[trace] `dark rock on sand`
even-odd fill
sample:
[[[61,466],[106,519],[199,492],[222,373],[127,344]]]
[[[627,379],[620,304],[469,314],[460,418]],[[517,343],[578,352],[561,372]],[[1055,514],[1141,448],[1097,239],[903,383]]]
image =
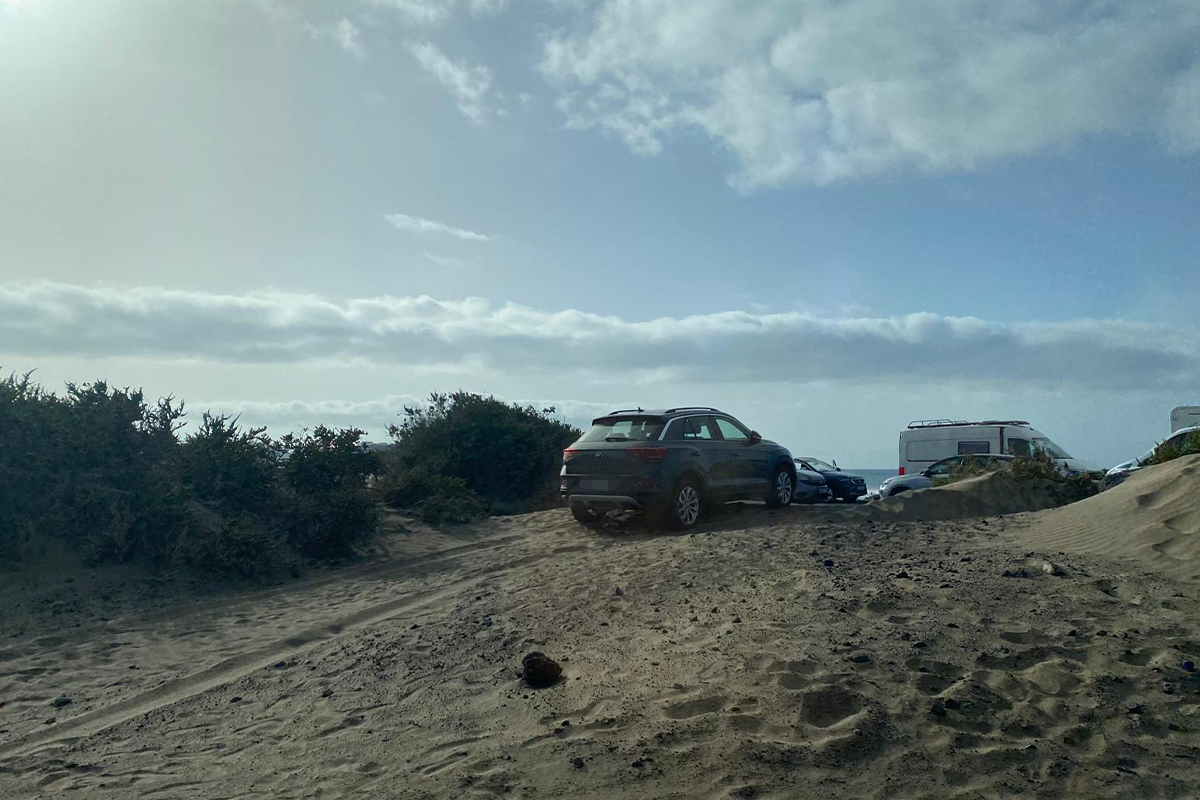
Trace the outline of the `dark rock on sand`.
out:
[[[525,655],[522,661],[523,671],[522,676],[529,685],[536,687],[546,687],[555,683],[562,674],[562,667],[554,660],[542,653],[536,651]]]

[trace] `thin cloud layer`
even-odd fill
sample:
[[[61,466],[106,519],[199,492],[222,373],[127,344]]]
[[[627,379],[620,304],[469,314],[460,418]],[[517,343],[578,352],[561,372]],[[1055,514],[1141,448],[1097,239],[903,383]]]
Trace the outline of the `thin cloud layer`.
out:
[[[453,61],[431,42],[420,42],[408,45],[408,49],[421,67],[432,75],[454,98],[461,113],[476,125],[484,125],[487,116],[486,99],[492,83],[492,73],[486,66],[469,64],[464,61]]]
[[[473,231],[448,225],[437,221],[416,217],[401,213],[391,213],[383,217],[397,229],[421,233],[431,233],[448,235],[466,241],[488,242],[491,237]]]
[[[472,369],[478,373],[573,375],[632,384],[679,380],[724,382],[828,380],[928,384],[960,383],[1019,388],[1081,386],[1114,390],[1194,387],[1200,380],[1200,332],[1109,320],[1010,324],[924,313],[882,318],[827,318],[801,313],[749,313],[740,311],[636,321],[573,310],[543,311],[510,303],[496,306],[479,299],[441,301],[428,297],[376,297],[337,301],[318,296],[267,292],[233,295],[151,288],[116,289],[40,283],[0,286],[0,339],[3,351],[23,357],[45,355],[175,357],[239,363],[288,363],[351,358],[379,364]]]
[[[1068,3],[917,0],[602,0],[591,4],[547,39],[540,70],[561,89],[559,102],[570,128],[600,128],[619,136],[634,152],[654,156],[679,134],[696,130],[725,145],[740,165],[730,181],[741,189],[796,183],[822,184],[907,170],[964,171],[995,160],[1068,147],[1088,137],[1138,135],[1154,139],[1172,153],[1200,152],[1200,5],[1193,0],[1129,3],[1095,0]]]

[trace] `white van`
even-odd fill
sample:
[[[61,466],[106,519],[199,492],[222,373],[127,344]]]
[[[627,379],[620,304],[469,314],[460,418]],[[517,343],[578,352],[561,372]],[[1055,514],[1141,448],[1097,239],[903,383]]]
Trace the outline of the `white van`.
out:
[[[1200,406],[1177,406],[1170,411],[1170,425],[1172,434],[1184,428],[1200,426]]]
[[[900,435],[899,446],[899,475],[922,471],[933,463],[952,456],[964,454],[1001,454],[1029,456],[1039,449],[1054,458],[1068,474],[1091,470],[1090,466],[1082,460],[1073,458],[1044,434],[1030,426],[1029,422],[1020,420],[989,420],[974,422],[940,419],[912,421]]]

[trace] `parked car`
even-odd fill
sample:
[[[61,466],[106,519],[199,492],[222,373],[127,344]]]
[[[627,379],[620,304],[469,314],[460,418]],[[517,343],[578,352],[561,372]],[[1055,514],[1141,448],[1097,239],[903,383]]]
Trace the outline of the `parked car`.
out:
[[[764,500],[772,507],[791,504],[796,484],[796,465],[787,449],[766,439],[730,415],[710,407],[683,407],[660,410],[626,409],[595,419],[590,430],[564,451],[559,493],[577,520],[585,524],[598,521],[603,513],[615,509],[640,509],[661,515],[667,526],[682,530],[695,525],[706,505],[739,500]]]
[[[918,473],[940,460],[957,455],[994,455],[1031,456],[1039,451],[1054,459],[1065,474],[1075,474],[1092,470],[1083,460],[1073,458],[1064,450],[1024,420],[988,420],[972,422],[941,419],[937,420],[914,420],[899,436],[899,475]]]
[[[949,476],[951,469],[967,461],[972,460],[990,468],[997,469],[1007,466],[1015,457],[1010,455],[990,454],[973,455],[973,454],[953,456],[940,460],[919,473],[897,475],[885,480],[878,489],[878,496],[884,498],[919,489],[928,488],[946,480]]]
[[[1159,446],[1164,444],[1177,446],[1181,446],[1190,437],[1200,431],[1200,425],[1178,429],[1165,440],[1136,458],[1121,463],[1108,470],[1105,475],[1103,482],[1104,488],[1110,488],[1121,483],[1144,466],[1151,460]]]
[[[835,464],[830,464],[819,459],[808,457],[801,457],[796,459],[798,465],[805,469],[820,473],[825,479],[834,498],[850,502],[856,502],[858,498],[867,493],[865,479],[859,476],[844,472]]]
[[[819,472],[806,468],[799,459],[795,459],[796,465],[796,483],[793,498],[793,503],[821,503],[832,499],[832,492],[824,476]]]

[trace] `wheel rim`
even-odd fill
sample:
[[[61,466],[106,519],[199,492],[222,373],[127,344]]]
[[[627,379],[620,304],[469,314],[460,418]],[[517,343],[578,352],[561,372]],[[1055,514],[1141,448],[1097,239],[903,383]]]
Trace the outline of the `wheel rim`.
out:
[[[776,495],[780,503],[786,504],[791,498],[793,489],[790,475],[786,472],[781,472],[776,480]]]
[[[686,525],[691,525],[695,523],[699,515],[700,503],[699,495],[692,486],[684,486],[679,493],[677,499],[677,514],[680,522]]]

